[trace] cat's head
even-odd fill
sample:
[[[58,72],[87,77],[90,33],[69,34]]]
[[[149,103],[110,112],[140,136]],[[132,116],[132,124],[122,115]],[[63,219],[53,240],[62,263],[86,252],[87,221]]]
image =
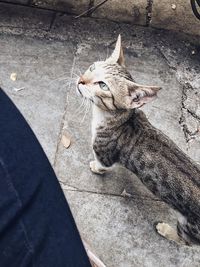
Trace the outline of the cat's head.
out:
[[[77,83],[77,88],[79,92],[82,96],[91,100],[95,104],[102,109],[110,111],[121,109],[127,110],[141,107],[146,103],[156,98],[158,92],[161,88],[157,86],[148,86],[137,84],[126,69],[124,59],[123,52],[121,44],[121,36],[119,35],[115,48],[112,54],[109,58],[104,61],[99,61],[92,64],[80,78]]]

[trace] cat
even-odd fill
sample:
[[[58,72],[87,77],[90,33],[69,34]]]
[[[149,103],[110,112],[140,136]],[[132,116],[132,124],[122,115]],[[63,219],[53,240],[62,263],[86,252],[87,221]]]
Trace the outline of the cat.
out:
[[[90,100],[93,104],[92,133],[92,141],[94,156],[94,161],[90,162],[90,167],[91,171],[97,174],[103,174],[111,168],[115,163],[119,163],[137,175],[145,186],[154,194],[168,204],[181,215],[177,222],[177,228],[176,230],[166,223],[161,222],[156,225],[156,229],[159,234],[168,239],[184,245],[200,244],[200,168],[184,153],[178,148],[176,144],[160,131],[150,124],[143,111],[139,109],[140,107],[156,98],[158,93],[161,88],[157,86],[147,86],[136,83],[126,68],[121,42],[121,36],[119,35],[115,48],[111,56],[104,61],[100,61],[93,63],[79,79],[77,83],[77,90],[81,96]]]

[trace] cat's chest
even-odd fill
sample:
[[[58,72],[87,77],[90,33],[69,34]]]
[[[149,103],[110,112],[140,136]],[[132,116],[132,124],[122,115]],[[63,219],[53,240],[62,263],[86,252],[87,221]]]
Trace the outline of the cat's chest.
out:
[[[92,124],[92,143],[94,143],[96,135],[97,135],[97,130],[98,132],[101,125],[102,127],[105,123],[105,121],[107,116],[106,112],[100,109],[94,105],[93,107]]]

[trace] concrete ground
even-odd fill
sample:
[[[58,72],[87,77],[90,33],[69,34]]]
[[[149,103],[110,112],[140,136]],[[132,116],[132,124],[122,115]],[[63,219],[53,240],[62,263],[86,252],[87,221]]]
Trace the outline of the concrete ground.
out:
[[[72,210],[75,220],[82,235],[108,267],[175,267],[200,267],[199,247],[182,247],[164,239],[157,234],[154,229],[154,222],[163,221],[169,222],[175,226],[176,216],[166,205],[151,194],[134,175],[122,168],[117,169],[112,173],[102,177],[92,174],[89,169],[89,162],[92,158],[90,124],[91,114],[90,110],[84,117],[84,110],[80,107],[81,99],[76,95],[74,82],[78,75],[86,69],[93,61],[106,58],[111,52],[118,34],[122,34],[128,68],[136,80],[141,83],[159,85],[163,87],[158,99],[147,106],[144,109],[151,122],[174,140],[190,157],[200,164],[200,69],[199,65],[200,47],[191,44],[180,36],[169,32],[150,29],[88,18],[75,19],[69,16],[63,15],[52,16],[51,11],[38,10],[29,8],[4,4],[0,3],[0,86],[9,95],[25,117],[34,131],[56,172],[61,185]],[[61,136],[65,130],[71,135],[71,146],[67,149],[62,145]],[[10,73],[17,73],[17,80],[13,82],[10,78]],[[124,190],[129,193],[129,198],[121,195]]]

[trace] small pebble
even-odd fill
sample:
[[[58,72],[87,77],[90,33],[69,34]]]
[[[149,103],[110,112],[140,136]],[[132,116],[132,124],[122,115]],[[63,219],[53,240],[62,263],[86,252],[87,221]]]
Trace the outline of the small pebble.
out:
[[[16,81],[17,79],[17,73],[11,73],[10,78],[12,81]]]
[[[171,6],[174,11],[176,8],[176,4],[172,4]]]

